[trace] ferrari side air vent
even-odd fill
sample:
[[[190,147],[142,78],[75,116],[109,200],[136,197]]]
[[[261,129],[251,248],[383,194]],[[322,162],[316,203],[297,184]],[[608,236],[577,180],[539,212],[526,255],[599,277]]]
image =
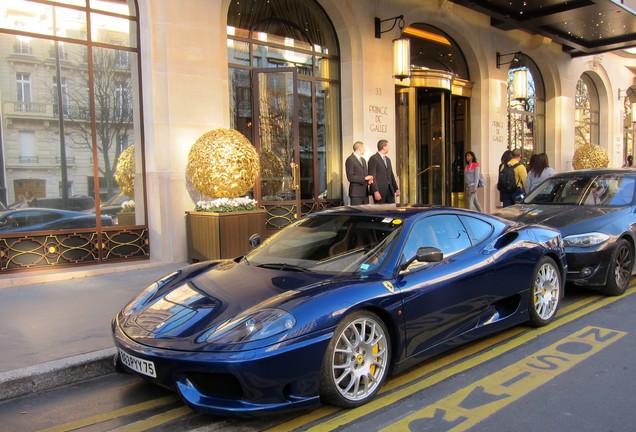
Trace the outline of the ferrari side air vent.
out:
[[[500,249],[506,246],[516,240],[518,236],[518,232],[508,232],[502,236],[496,241],[494,245],[495,249]]]

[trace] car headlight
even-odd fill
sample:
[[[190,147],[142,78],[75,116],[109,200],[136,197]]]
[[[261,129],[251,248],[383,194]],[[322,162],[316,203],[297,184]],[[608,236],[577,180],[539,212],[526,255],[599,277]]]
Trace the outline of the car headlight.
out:
[[[609,240],[610,236],[606,234],[597,232],[593,232],[591,233],[587,233],[567,236],[563,238],[565,246],[576,247],[590,247],[598,245],[603,243]]]
[[[211,330],[206,336],[206,341],[210,343],[230,344],[232,343],[249,342],[273,336],[291,329],[296,325],[296,318],[291,314],[283,310],[271,308],[272,309],[263,309],[249,313],[242,314],[231,320]]]
[[[160,289],[179,275],[181,271],[176,271],[164,277],[153,283],[142,291],[133,299],[132,299],[122,311],[125,317],[137,312],[151,300]]]

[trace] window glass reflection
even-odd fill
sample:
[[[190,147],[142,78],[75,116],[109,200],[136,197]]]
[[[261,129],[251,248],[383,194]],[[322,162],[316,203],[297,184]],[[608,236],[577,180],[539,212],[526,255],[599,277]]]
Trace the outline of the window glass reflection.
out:
[[[523,54],[517,54],[513,66],[508,70],[507,83],[507,93],[509,149],[520,148],[522,151],[522,161],[527,164],[532,153],[539,153],[545,151],[545,91],[542,78],[537,66],[529,57]],[[524,89],[520,88],[518,79],[523,76]],[[521,71],[525,73],[516,74]]]
[[[93,42],[97,42],[109,44],[120,45],[128,47],[136,47],[136,39],[134,36],[136,33],[136,26],[135,22],[125,18],[120,18],[102,14],[95,13],[91,13],[91,37]]]
[[[86,12],[79,10],[34,3],[23,0],[0,0],[0,11],[6,11],[0,15],[0,28],[22,31],[48,36],[54,36],[82,40],[86,40],[87,29],[86,24]],[[21,41],[28,41],[28,37],[23,36]]]
[[[108,12],[117,14],[135,16],[136,12],[134,5],[134,2],[125,0],[90,0],[90,5],[91,9],[96,9]],[[77,0],[75,1],[84,2],[81,0]]]
[[[137,54],[132,47],[136,39],[134,22],[127,18],[93,13],[93,36],[112,48],[92,47],[87,37],[86,13],[78,8],[87,6],[84,1],[58,1],[59,7],[17,0],[0,0],[0,8],[7,10],[0,19],[0,93],[2,108],[2,147],[3,163],[0,202],[13,212],[2,213],[0,232],[39,231],[104,227],[115,225],[144,225],[145,219],[140,130],[135,125],[135,118],[139,119],[139,99],[133,77],[137,76]],[[109,1],[90,4],[111,13],[129,14],[127,1]],[[2,29],[25,31],[31,34],[3,34]],[[32,37],[32,33],[42,34],[42,38]],[[88,52],[92,53],[92,62],[88,61]]]

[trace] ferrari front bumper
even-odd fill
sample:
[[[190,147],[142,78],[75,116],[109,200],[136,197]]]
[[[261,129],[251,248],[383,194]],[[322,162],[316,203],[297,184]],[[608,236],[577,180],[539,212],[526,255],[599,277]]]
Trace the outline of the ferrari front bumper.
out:
[[[118,366],[151,382],[176,390],[188,406],[197,411],[218,415],[239,415],[262,414],[296,410],[320,405],[319,390],[320,369],[323,357],[332,335],[331,331],[316,333],[279,344],[248,351],[226,352],[189,352],[150,347],[136,342],[127,337],[114,318],[112,325],[113,336],[119,355]]]

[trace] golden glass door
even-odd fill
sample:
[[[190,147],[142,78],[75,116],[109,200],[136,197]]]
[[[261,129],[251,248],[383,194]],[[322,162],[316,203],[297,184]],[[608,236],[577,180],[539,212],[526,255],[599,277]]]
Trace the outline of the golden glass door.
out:
[[[300,184],[301,160],[299,150],[298,127],[298,98],[296,70],[287,68],[255,70],[253,75],[254,103],[255,146],[261,157],[261,172],[260,181],[255,188],[256,199],[268,212],[266,227],[269,231],[276,230],[289,224],[300,216]]]
[[[437,88],[410,88],[399,90],[396,97],[397,117],[397,154],[400,164],[398,168],[403,196],[403,202],[414,204],[431,204],[464,207],[463,155],[468,147],[467,137],[468,133],[467,111],[469,98],[454,95],[448,90]]]
[[[442,90],[418,89],[417,96],[417,150],[420,171],[418,171],[418,197],[422,203],[446,205],[446,179],[449,173],[445,168],[446,154],[446,144],[448,140],[447,121],[448,94]]]

